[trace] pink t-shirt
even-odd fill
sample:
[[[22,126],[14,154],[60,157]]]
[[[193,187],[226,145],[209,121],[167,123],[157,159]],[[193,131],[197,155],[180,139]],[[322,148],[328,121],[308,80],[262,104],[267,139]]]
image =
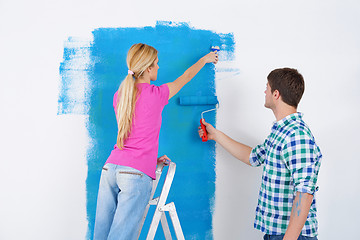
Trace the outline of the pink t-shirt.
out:
[[[124,143],[124,147],[121,151],[115,143],[115,146],[106,162],[118,165],[127,166],[134,168],[146,174],[155,180],[156,176],[156,169],[158,153],[159,135],[162,119],[161,115],[164,107],[168,102],[169,94],[169,87],[165,84],[158,86],[160,87],[146,83],[141,83],[136,85],[140,92],[135,108],[135,114],[133,120],[131,133]],[[113,105],[116,113],[116,109],[118,98],[118,92],[116,92],[113,101]]]

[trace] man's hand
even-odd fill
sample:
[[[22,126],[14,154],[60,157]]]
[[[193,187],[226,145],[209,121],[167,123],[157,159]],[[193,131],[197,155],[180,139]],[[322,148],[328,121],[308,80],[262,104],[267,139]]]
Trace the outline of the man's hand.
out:
[[[202,122],[205,126],[207,132],[208,140],[213,140],[215,141],[227,150],[232,155],[246,164],[251,166],[249,159],[252,148],[248,146],[238,142],[228,136],[219,130],[215,129],[212,125],[208,123],[203,119],[202,118]],[[203,136],[204,132],[201,128],[201,126],[199,126],[199,130],[198,131],[200,138]]]
[[[208,139],[209,140],[215,140],[216,142],[216,136],[217,130],[210,124],[204,121],[206,120],[202,119],[202,123],[205,125],[207,133]],[[201,128],[201,126],[199,126],[198,131],[200,137],[202,137],[204,133],[204,132]]]

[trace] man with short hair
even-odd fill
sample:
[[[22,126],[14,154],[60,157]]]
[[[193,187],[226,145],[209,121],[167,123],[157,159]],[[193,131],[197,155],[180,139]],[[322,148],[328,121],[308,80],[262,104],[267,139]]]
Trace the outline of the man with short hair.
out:
[[[318,224],[316,218],[316,206],[314,194],[317,190],[316,184],[322,155],[309,128],[302,119],[302,114],[296,110],[304,91],[304,81],[302,75],[295,69],[283,68],[273,70],[268,76],[267,87],[265,91],[265,107],[272,110],[276,119],[270,134],[263,143],[253,148],[236,141],[203,120],[209,140],[214,140],[222,146],[235,157],[248,165],[257,167],[263,165],[262,181],[259,194],[254,227],[265,233],[264,240],[294,240],[299,239],[316,240],[318,233]],[[202,136],[204,132],[199,127],[199,135]]]

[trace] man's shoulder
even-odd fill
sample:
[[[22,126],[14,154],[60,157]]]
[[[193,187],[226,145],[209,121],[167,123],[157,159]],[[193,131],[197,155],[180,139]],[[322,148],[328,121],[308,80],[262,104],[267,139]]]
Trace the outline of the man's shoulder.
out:
[[[284,132],[288,133],[286,135],[287,138],[292,138],[296,137],[301,138],[308,138],[313,139],[313,136],[307,124],[302,120],[296,120],[298,121],[294,121],[285,127],[284,130]]]

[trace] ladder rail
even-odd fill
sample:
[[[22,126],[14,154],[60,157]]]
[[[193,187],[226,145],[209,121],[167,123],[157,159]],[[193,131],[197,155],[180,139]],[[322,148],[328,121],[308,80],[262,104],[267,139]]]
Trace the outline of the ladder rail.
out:
[[[140,225],[137,239],[139,239],[141,232],[142,229],[147,216],[148,210],[149,212],[150,205],[154,205],[154,202],[156,202],[155,205],[157,204],[157,200],[153,199],[153,197],[154,195],[158,184],[165,164],[164,163],[160,163],[157,165],[156,174],[156,178],[153,182],[152,192],[151,192],[150,196],[150,200],[145,209],[144,215],[143,217]]]
[[[147,215],[150,205],[156,205],[156,207],[153,218],[150,225],[146,240],[153,240],[155,236],[160,220],[162,225],[162,226],[166,240],[172,240],[171,234],[168,223],[166,217],[166,211],[168,211],[174,228],[177,239],[181,240],[185,239],[183,234],[178,216],[176,211],[175,204],[172,202],[166,205],[166,201],[174,178],[176,167],[176,165],[173,161],[168,164],[161,163],[157,166],[156,175],[156,179],[153,183],[153,187],[150,200],[145,210],[144,216],[142,220],[140,230],[139,228],[138,238],[140,237],[141,231]],[[163,170],[164,166],[168,166],[168,169],[164,184],[159,197],[153,198],[157,186]]]
[[[148,234],[146,240],[150,240],[154,239],[159,223],[159,222],[163,213],[162,207],[166,205],[165,204],[174,176],[176,168],[176,164],[172,162],[169,165],[168,171],[166,176],[162,190],[160,195],[159,198],[153,218],[150,226]]]

